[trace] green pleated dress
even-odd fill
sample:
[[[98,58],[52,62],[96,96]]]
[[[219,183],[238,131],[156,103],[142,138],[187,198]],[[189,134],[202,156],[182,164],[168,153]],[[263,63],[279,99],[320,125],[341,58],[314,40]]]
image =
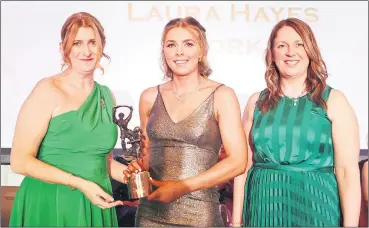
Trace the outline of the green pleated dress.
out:
[[[46,163],[85,179],[94,182],[111,195],[112,189],[107,167],[106,156],[114,147],[117,139],[117,127],[112,121],[112,114],[113,100],[109,89],[95,82],[95,86],[92,92],[78,110],[67,112],[51,119],[47,132],[39,148],[38,159]],[[115,208],[103,209],[92,204],[88,198],[76,188],[73,192],[68,186],[48,183],[29,177],[25,177],[16,194],[11,213],[10,226],[30,226],[47,227],[66,226],[70,227],[83,226],[118,226]]]
[[[282,97],[276,107],[264,114],[256,107],[254,113],[253,125],[251,131],[252,142],[254,146],[254,164],[248,173],[248,177],[245,186],[245,192],[243,218],[245,227],[280,226],[341,226],[341,214],[337,182],[333,169],[333,161],[332,126],[325,110],[313,102],[308,94],[299,98],[295,107],[293,100],[286,97]],[[328,85],[322,96],[326,101],[332,88]],[[264,95],[263,91],[258,99]]]

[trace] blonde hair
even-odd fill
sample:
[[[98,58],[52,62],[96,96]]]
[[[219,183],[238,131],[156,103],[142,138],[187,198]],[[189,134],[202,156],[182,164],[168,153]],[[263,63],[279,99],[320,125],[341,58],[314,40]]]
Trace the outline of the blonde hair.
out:
[[[103,67],[99,64],[100,60],[103,56],[110,60],[110,57],[103,52],[106,43],[106,39],[103,28],[99,21],[95,17],[88,13],[84,12],[80,12],[72,15],[67,19],[63,26],[61,30],[62,52],[63,63],[62,70],[66,65],[71,66],[71,62],[69,58],[69,55],[73,46],[73,43],[78,31],[82,27],[88,27],[92,28],[95,34],[96,38],[96,42],[98,47],[97,60],[97,67],[104,71]]]
[[[266,92],[263,95],[258,103],[258,106],[264,114],[266,112],[270,109],[274,108],[280,99],[279,95],[283,93],[280,86],[280,74],[278,69],[273,60],[273,53],[274,41],[280,29],[286,26],[293,28],[303,40],[305,50],[310,61],[308,67],[307,74],[307,78],[305,82],[307,92],[310,93],[310,98],[317,104],[325,109],[327,108],[326,101],[321,97],[326,87],[326,80],[328,75],[325,63],[323,60],[315,38],[313,32],[308,24],[296,18],[288,18],[277,23],[274,27],[270,35],[267,46],[265,59],[266,67],[265,78],[267,86]]]
[[[209,47],[206,36],[206,30],[195,18],[191,17],[184,18],[179,18],[173,19],[167,23],[162,34],[161,47],[161,67],[164,73],[164,78],[168,78],[173,79],[173,73],[166,61],[164,51],[165,38],[169,31],[174,28],[179,28],[191,29],[196,32],[199,39],[200,48],[202,52],[202,56],[199,62],[199,72],[201,76],[208,77],[212,73],[212,69],[210,67],[207,59],[207,55]]]

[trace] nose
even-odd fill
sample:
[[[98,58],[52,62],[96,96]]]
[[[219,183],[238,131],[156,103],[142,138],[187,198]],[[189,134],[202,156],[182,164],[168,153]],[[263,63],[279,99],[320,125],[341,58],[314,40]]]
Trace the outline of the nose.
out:
[[[292,46],[289,46],[286,54],[288,56],[294,56],[296,53],[296,48]]]
[[[82,46],[84,47],[83,48],[82,53],[87,57],[89,57],[91,55],[91,51],[89,45],[87,44]]]
[[[183,54],[183,49],[181,45],[178,45],[176,49],[176,55],[178,56],[182,56]]]

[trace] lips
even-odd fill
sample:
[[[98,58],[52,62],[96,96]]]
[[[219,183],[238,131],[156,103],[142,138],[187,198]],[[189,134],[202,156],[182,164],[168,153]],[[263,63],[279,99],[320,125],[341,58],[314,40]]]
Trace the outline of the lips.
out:
[[[81,61],[88,62],[93,60],[93,58],[90,58],[86,59],[80,59]]]
[[[284,61],[288,66],[295,67],[299,62],[299,60],[288,60]]]
[[[188,60],[174,60],[176,61],[172,61],[177,65],[180,66],[184,65],[188,63]]]

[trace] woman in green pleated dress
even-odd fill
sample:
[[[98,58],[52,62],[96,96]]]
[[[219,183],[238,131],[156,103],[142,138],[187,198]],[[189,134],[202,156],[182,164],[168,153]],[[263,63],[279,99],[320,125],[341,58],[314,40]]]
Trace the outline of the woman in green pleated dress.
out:
[[[248,168],[244,174],[235,178],[234,191],[233,226],[306,226],[357,226],[360,207],[360,181],[357,163],[359,156],[358,124],[354,112],[343,93],[326,85],[327,72],[311,28],[303,21],[293,18],[280,21],[274,28],[270,36],[266,53],[266,71],[265,76],[267,87],[263,92],[252,94],[244,111],[244,127],[249,140],[249,156]]]
[[[18,190],[13,204],[9,226],[36,226],[45,227],[67,226],[71,227],[82,226],[118,226],[115,207],[123,203],[120,201],[114,201],[109,175],[116,180],[123,181],[123,171],[126,167],[111,159],[111,152],[117,141],[117,128],[112,119],[112,109],[115,104],[115,100],[110,90],[94,81],[94,72],[97,67],[102,69],[99,63],[102,56],[108,57],[104,54],[105,38],[104,31],[100,23],[94,16],[84,12],[74,14],[68,18],[61,30],[61,40],[60,47],[66,68],[61,74],[45,78],[39,81],[24,103],[20,111],[16,126],[11,156],[11,167],[14,172],[25,176]]]

